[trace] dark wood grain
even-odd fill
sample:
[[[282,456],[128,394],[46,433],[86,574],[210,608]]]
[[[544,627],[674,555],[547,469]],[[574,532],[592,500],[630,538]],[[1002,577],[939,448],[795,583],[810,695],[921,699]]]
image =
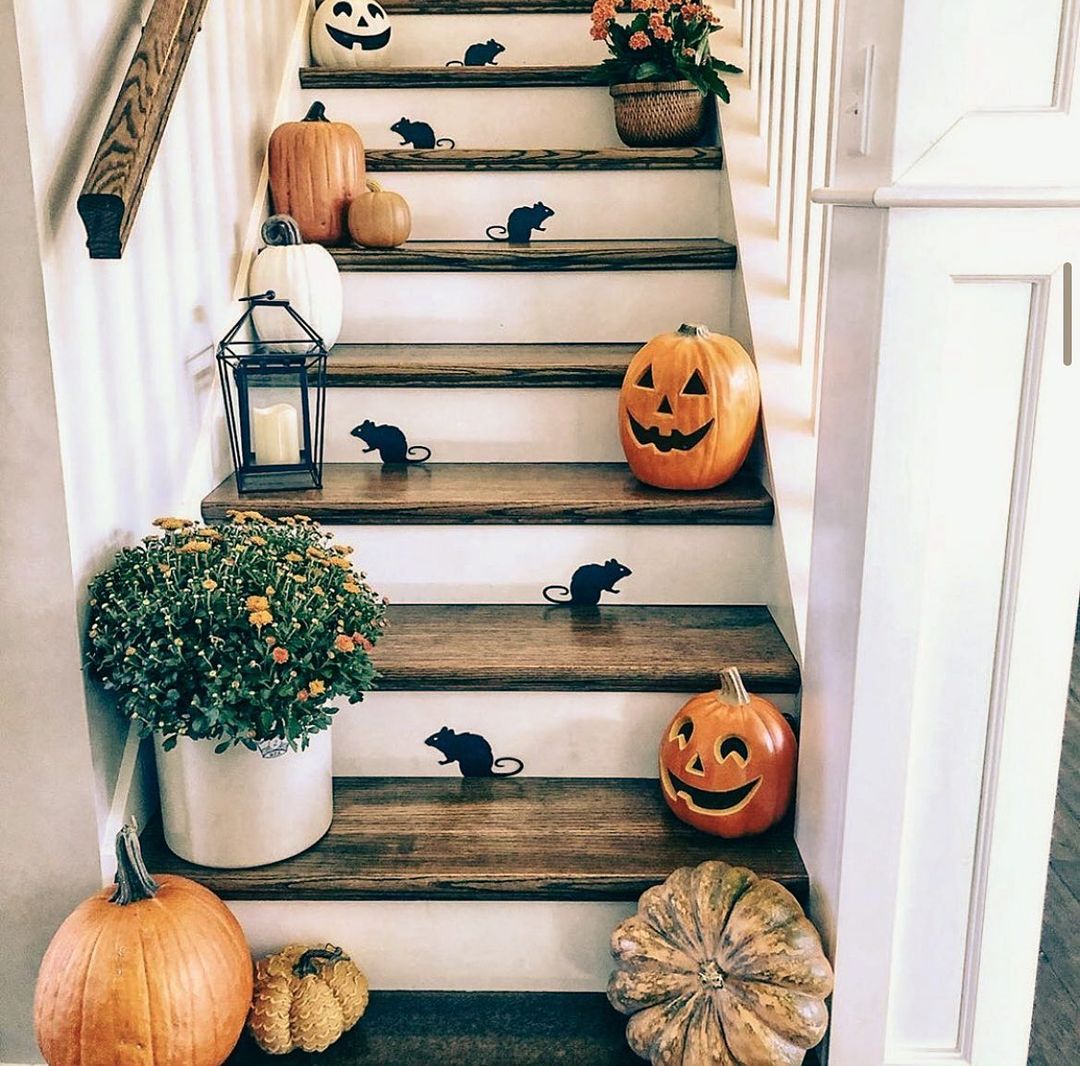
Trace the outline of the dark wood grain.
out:
[[[520,778],[502,780],[449,778],[335,778],[335,814],[329,833],[308,851],[283,862],[248,870],[218,870],[192,866],[166,851],[158,822],[144,833],[144,850],[150,871],[190,876],[226,899],[349,900],[394,899],[586,900],[631,901],[679,867],[719,858],[777,880],[805,899],[808,878],[788,824],[759,837],[729,842],[705,835],[677,820],[668,810],[655,780]]]
[[[340,270],[347,272],[544,271],[734,269],[737,261],[736,247],[719,238],[686,239],[561,241],[536,241],[528,245],[512,245],[495,241],[427,241],[409,242],[398,248],[383,249],[355,247],[330,249]]]
[[[545,13],[570,14],[585,13],[592,10],[592,0],[387,0],[383,5],[389,11],[396,14],[452,15],[463,14],[540,14]]]
[[[487,690],[701,692],[715,685],[720,668],[737,665],[749,689],[766,693],[797,692],[800,678],[798,665],[766,607],[752,606],[607,605],[591,609],[533,605],[395,605],[390,608],[390,626],[374,652],[381,690]]]
[[[769,524],[773,515],[773,501],[759,481],[744,473],[714,491],[683,493],[652,488],[639,483],[624,464],[548,463],[430,464],[406,468],[367,464],[326,464],[322,489],[239,494],[232,475],[203,500],[202,513],[207,520],[223,520],[231,508],[255,509],[274,517],[302,512],[321,521],[358,524],[534,523]]]
[[[543,171],[560,170],[583,171],[608,170],[716,170],[722,167],[722,149],[718,147],[692,147],[686,148],[624,149],[611,148],[584,150],[554,149],[367,149],[366,162],[369,170],[381,172],[418,171]]]
[[[619,387],[628,364],[640,344],[555,344],[339,344],[332,350],[328,362],[328,385],[335,387]]]
[[[626,1019],[615,1011],[602,993],[440,992],[373,992],[367,1011],[358,1025],[322,1055],[309,1055],[298,1052],[283,1057],[265,1055],[246,1037],[225,1066],[301,1066],[402,1066],[429,1063],[433,1066],[641,1066],[642,1061],[630,1051],[625,1038]]]
[[[122,84],[76,205],[86,227],[91,258],[120,258],[128,238],[208,0],[155,0],[147,17],[136,51]]]
[[[514,66],[500,65],[480,67],[453,66],[407,67],[362,70],[321,67],[304,67],[300,69],[300,85],[306,89],[347,89],[534,88],[595,86],[607,90],[607,83],[601,79],[602,72],[598,66]]]

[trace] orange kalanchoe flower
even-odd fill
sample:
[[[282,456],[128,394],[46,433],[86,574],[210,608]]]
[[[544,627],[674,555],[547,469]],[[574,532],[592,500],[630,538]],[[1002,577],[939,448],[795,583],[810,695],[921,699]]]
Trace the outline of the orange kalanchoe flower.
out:
[[[629,39],[629,45],[631,49],[638,50],[643,50],[648,48],[652,43],[648,35],[642,31],[636,31]]]

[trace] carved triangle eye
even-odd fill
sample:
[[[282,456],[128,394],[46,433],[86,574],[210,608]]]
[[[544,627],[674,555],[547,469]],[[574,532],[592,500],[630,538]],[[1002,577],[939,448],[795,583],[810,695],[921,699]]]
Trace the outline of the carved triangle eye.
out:
[[[683,395],[707,395],[707,388],[698,370],[695,369],[683,390]]]
[[[651,365],[646,368],[635,384],[639,387],[651,389],[655,388]]]

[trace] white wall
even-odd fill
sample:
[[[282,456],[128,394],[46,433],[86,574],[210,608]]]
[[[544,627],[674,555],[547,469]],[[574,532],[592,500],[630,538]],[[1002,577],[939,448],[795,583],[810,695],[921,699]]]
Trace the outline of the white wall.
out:
[[[108,563],[116,549],[143,536],[158,513],[197,512],[199,501],[225,467],[213,354],[215,343],[239,311],[232,301],[264,165],[265,147],[282,91],[292,94],[300,55],[290,53],[303,0],[233,0],[211,3],[190,60],[123,259],[117,262],[90,261],[75,202],[138,36],[144,0],[15,0],[22,64],[71,541],[71,565],[81,606],[89,577]],[[126,731],[94,689],[88,690],[100,829],[103,825]]]

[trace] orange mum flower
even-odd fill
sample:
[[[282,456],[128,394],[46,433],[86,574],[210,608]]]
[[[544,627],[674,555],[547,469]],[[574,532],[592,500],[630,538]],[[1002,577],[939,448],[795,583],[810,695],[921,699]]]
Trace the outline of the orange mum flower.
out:
[[[301,702],[306,702],[309,698],[309,692],[305,689],[302,688],[298,691],[296,699]]]
[[[334,647],[339,651],[345,653],[349,653],[355,650],[355,645],[352,638],[344,634],[339,634],[334,641]]]
[[[282,664],[289,660],[289,652],[283,647],[273,647],[272,656],[275,662]]]
[[[257,611],[249,614],[249,623],[259,628],[273,622],[273,615],[268,611]]]
[[[365,636],[358,632],[354,632],[351,638],[355,644],[361,647],[364,651],[369,652],[373,650],[374,644]]]
[[[326,690],[325,682],[316,678],[315,680],[311,681],[308,687],[311,695],[318,696],[324,694]]]
[[[263,596],[248,596],[245,602],[245,607],[249,612],[266,611],[269,607],[269,602],[267,598]]]

